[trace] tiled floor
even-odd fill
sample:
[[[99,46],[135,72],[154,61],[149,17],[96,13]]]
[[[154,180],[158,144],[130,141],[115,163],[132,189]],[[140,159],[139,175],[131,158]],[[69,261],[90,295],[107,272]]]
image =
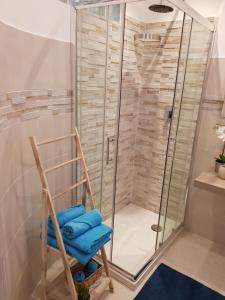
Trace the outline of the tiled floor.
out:
[[[201,282],[207,286],[225,295],[225,244],[221,245],[217,244],[198,235],[188,232],[183,231],[179,236],[175,242],[165,254],[161,260],[163,262],[175,269]]]
[[[159,264],[162,262],[183,273],[193,278],[211,288],[225,295],[225,245],[223,246],[213,243],[213,242],[194,234],[183,231],[173,244],[166,252],[160,260]],[[115,293],[102,296],[101,300],[132,300],[143,286],[144,282],[141,285],[136,291],[132,291],[115,281]]]
[[[183,231],[170,248],[165,253],[158,263],[162,262],[183,273],[201,282],[211,288],[225,295],[225,245],[223,246],[214,243],[197,235]],[[132,300],[139,291],[144,283],[144,281],[137,290],[133,291],[130,290],[125,286],[114,280],[115,292],[111,294],[107,292],[101,297],[101,300]],[[64,295],[65,290],[62,285],[55,290],[55,296]],[[36,297],[31,298],[37,300],[42,298]],[[64,297],[60,298],[60,297],[56,299],[66,299]],[[50,298],[55,299],[57,298]]]
[[[150,258],[151,258],[155,251],[156,237],[156,232],[151,229],[151,225],[158,224],[158,214],[133,204],[129,204],[122,209],[117,212],[115,216],[114,231],[113,254],[112,258],[112,262],[121,268],[134,275],[140,271],[140,270]],[[110,252],[110,243],[107,243],[106,249],[108,257]],[[167,226],[171,227],[175,221],[169,220],[168,219]],[[105,223],[111,226],[111,219],[107,219]]]

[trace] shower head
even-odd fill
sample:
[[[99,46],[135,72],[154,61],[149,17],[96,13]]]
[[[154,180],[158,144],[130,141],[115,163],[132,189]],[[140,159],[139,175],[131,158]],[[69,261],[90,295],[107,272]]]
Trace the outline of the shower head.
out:
[[[163,13],[169,13],[173,11],[174,9],[170,6],[162,4],[162,0],[160,4],[154,4],[149,6],[149,10],[154,11],[152,12]]]

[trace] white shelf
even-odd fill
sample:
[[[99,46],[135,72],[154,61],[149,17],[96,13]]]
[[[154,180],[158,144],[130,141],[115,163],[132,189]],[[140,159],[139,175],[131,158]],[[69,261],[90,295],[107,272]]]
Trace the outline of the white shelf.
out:
[[[220,179],[215,172],[203,172],[205,173],[201,173],[195,180],[195,186],[214,192],[220,192],[225,193],[225,180]]]

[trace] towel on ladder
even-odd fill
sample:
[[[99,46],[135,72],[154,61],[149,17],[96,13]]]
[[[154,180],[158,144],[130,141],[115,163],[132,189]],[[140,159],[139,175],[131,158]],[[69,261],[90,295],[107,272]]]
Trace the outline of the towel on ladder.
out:
[[[106,238],[101,240],[101,242],[100,242],[93,247],[93,249],[92,253],[86,253],[78,249],[71,246],[64,242],[65,249],[67,253],[68,254],[73,257],[77,259],[80,263],[84,265],[88,263],[93,256],[98,252],[100,248],[106,244],[110,239],[110,237],[106,237]],[[47,239],[48,245],[49,245],[55,248],[58,248],[58,244],[56,238],[50,235],[48,235]]]
[[[80,250],[83,252],[88,253],[92,253],[95,249],[97,245],[102,243],[102,241],[110,239],[110,236],[112,232],[112,228],[104,224],[101,224],[89,230],[83,234],[73,239],[69,239],[64,236],[62,228],[61,230],[63,238],[64,243],[72,247]],[[50,227],[48,227],[48,235],[49,235],[55,238],[55,234],[54,230]]]
[[[56,213],[56,215],[59,225],[60,228],[64,226],[67,222],[71,221],[71,220],[81,216],[82,215],[86,213],[84,206],[81,204],[77,204],[73,206],[72,207],[61,210]],[[53,224],[50,216],[48,219],[48,225],[53,227]]]
[[[71,239],[75,238],[81,235],[90,229],[95,227],[101,224],[102,220],[102,217],[100,213],[97,209],[90,210],[92,211],[87,212],[79,217],[72,220],[64,225],[63,229],[63,233],[66,238]]]
[[[112,228],[104,224],[101,224],[89,230],[83,234],[74,239],[69,240],[70,242],[69,244],[78,249],[87,253],[92,253],[97,244],[101,243],[104,240],[109,238],[111,233],[112,233]]]
[[[77,259],[80,263],[85,264],[98,252],[100,248],[106,244],[110,240],[110,236],[112,232],[112,228],[108,227],[107,225],[101,224],[102,220],[102,216],[98,210],[94,209],[92,211],[86,212],[83,205],[80,204],[57,212],[56,215],[59,225],[60,229],[63,239],[66,252],[73,257]],[[47,241],[49,245],[55,248],[58,248],[57,240],[55,234],[53,225],[50,216],[48,220],[47,233]],[[75,236],[74,239],[70,237]]]

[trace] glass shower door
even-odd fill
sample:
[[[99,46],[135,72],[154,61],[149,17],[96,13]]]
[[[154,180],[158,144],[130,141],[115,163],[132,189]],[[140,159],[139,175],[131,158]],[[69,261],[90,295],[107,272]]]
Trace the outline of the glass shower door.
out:
[[[189,52],[181,56],[178,71],[178,81],[175,94],[174,113],[171,129],[170,137],[169,150],[167,154],[167,164],[165,173],[160,217],[159,224],[163,229],[158,235],[157,240],[157,249],[170,235],[176,229],[183,223],[185,211],[187,194],[188,194],[188,185],[190,184],[191,164],[194,141],[201,98],[204,77],[207,64],[209,47],[213,33],[186,15],[184,25],[184,33],[187,32],[187,38],[184,37],[182,47],[187,48]],[[188,48],[185,46],[188,40]]]
[[[96,207],[100,210],[107,224],[112,225],[113,219],[114,203],[113,199],[114,195],[117,135],[121,74],[121,66],[123,31],[124,5],[110,5],[104,6],[77,10],[77,70],[76,121],[81,138],[81,142],[85,157],[87,162],[94,199]],[[80,197],[87,203],[85,193],[81,188],[78,192]],[[111,251],[110,243],[108,243],[106,249],[109,260]],[[82,178],[82,174],[78,165],[77,174],[77,178]]]
[[[105,144],[103,156],[103,169],[102,178],[103,182],[102,187],[102,197],[101,210],[104,216],[107,220],[107,224],[111,225],[113,221],[114,206],[115,174],[116,170],[117,152],[118,125],[119,119],[120,91],[121,83],[121,71],[122,65],[121,61],[123,48],[123,37],[124,15],[124,5],[110,5],[108,8],[108,24],[107,47],[106,77],[105,101],[104,132],[104,144]]]
[[[148,11],[148,1],[127,3],[125,23],[121,98],[118,149],[118,159],[117,168],[114,227],[112,262],[125,271],[128,276],[134,279],[150,261],[155,252],[160,206],[167,147],[170,127],[178,65],[183,28],[183,13],[174,7],[174,13],[171,17],[171,21],[168,21],[168,16],[157,15],[153,22],[151,17],[143,19],[139,14],[139,19],[135,18],[134,12],[138,10],[140,5]]]

